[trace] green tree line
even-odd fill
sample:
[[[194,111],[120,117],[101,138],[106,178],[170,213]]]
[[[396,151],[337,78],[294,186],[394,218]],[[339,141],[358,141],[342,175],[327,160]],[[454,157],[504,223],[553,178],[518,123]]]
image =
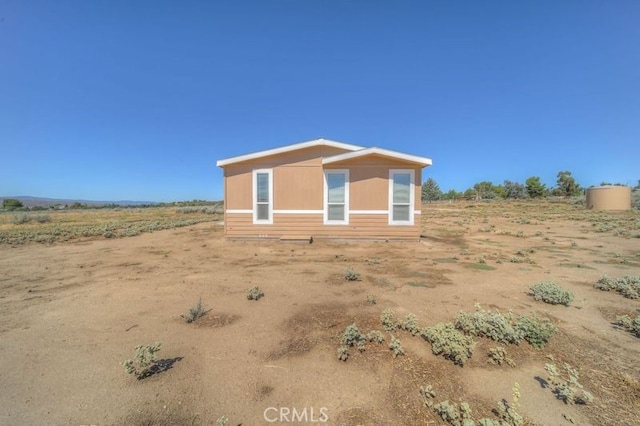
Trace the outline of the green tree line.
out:
[[[453,200],[462,198],[478,200],[489,199],[515,199],[538,198],[550,196],[559,196],[570,197],[582,194],[584,190],[572,175],[571,171],[561,171],[557,173],[556,187],[549,188],[541,181],[539,176],[531,176],[523,183],[506,180],[501,184],[496,185],[488,181],[479,182],[462,192],[452,189],[445,193],[440,188],[436,181],[432,178],[427,179],[422,186],[422,201],[427,202],[441,200]],[[640,190],[640,181],[634,190]],[[610,183],[604,182],[600,185],[613,185]]]

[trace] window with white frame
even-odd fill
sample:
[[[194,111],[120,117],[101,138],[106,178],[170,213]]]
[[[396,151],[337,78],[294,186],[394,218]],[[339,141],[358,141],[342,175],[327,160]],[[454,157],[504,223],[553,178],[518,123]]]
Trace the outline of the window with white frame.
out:
[[[414,217],[413,213],[414,207],[414,170],[396,169],[392,169],[389,173],[389,224],[394,225],[413,225],[414,221]]]
[[[348,170],[325,170],[324,200],[324,224],[348,224],[349,206],[349,174]]]
[[[253,224],[273,224],[273,188],[272,169],[259,169],[253,171],[253,199],[254,203],[253,208]]]

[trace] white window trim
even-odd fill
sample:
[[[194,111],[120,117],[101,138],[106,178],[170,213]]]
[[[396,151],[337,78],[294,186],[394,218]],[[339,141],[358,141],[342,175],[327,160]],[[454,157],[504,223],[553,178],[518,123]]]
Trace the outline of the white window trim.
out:
[[[349,169],[325,169],[324,173],[323,208],[323,223],[326,225],[344,225],[349,224],[349,217],[350,213],[349,208]],[[345,199],[344,220],[328,220],[328,193],[327,174],[335,174],[337,173],[341,173],[345,175]]]
[[[273,196],[273,169],[254,169],[252,174],[253,200],[253,224],[273,224],[273,207],[274,203]],[[268,174],[268,181],[269,179],[268,187],[269,201],[268,216],[268,220],[259,220],[257,216],[258,216],[257,187],[257,173],[264,173]]]
[[[414,180],[415,182],[415,170],[411,169],[390,169],[389,172],[388,215],[388,221],[389,225],[414,225],[415,187]],[[393,221],[393,175],[396,173],[410,173],[410,189],[409,212],[409,221]]]

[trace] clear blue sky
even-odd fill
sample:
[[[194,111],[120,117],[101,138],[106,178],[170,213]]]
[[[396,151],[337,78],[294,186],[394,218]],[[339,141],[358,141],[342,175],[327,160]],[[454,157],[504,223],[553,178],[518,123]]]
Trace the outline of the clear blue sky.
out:
[[[434,165],[426,169],[424,178],[433,177],[443,189],[463,190],[480,181],[521,181],[534,174],[553,186],[558,170],[570,170],[583,187],[607,181],[635,184],[640,177],[640,1],[541,0],[519,1],[306,1],[296,0],[216,1],[63,1],[3,0],[0,5],[0,195],[26,195],[103,200],[146,200],[221,199],[223,173],[214,164],[219,159],[321,137],[354,144],[383,147],[432,158]]]

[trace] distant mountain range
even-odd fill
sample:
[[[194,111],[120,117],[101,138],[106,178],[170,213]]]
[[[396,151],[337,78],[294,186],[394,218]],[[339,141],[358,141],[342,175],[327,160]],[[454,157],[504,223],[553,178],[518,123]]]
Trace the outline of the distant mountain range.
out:
[[[114,204],[124,206],[129,206],[144,205],[157,204],[156,202],[144,201],[132,201],[128,200],[110,201],[100,201],[76,199],[62,199],[28,196],[0,196],[0,203],[5,199],[16,199],[22,202],[24,206],[29,208],[37,206],[46,207],[54,205],[71,205],[75,203],[80,203],[89,206],[100,206]]]

